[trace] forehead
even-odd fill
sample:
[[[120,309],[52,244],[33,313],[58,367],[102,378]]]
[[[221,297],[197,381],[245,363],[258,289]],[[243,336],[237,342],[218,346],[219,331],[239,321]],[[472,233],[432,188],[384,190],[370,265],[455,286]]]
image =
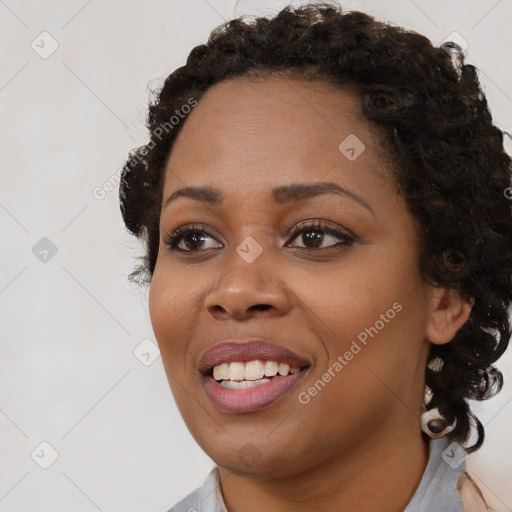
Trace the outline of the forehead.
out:
[[[327,178],[331,181],[341,180],[347,185],[363,181],[369,169],[380,165],[376,130],[361,114],[360,96],[349,88],[342,88],[326,82],[271,77],[263,79],[230,79],[212,86],[203,96],[185,121],[167,162],[164,193],[186,186],[209,184],[227,190],[226,195],[239,193],[243,190],[254,192],[295,181],[313,181]],[[347,159],[344,146],[355,144],[360,155],[354,160]]]

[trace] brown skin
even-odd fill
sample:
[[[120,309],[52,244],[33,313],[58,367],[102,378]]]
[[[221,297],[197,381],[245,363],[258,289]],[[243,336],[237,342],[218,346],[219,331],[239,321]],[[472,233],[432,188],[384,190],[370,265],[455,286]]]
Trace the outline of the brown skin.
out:
[[[428,459],[428,444],[419,427],[429,343],[448,343],[468,318],[471,307],[450,291],[428,285],[420,277],[417,226],[384,167],[376,129],[361,115],[358,96],[325,83],[275,78],[264,81],[231,79],[210,88],[185,122],[167,163],[163,197],[185,186],[209,185],[221,189],[225,204],[217,206],[182,197],[161,210],[161,244],[150,290],[149,306],[152,324],[175,401],[194,438],[219,467],[224,498],[229,512],[312,510],[396,512],[405,508],[421,479]],[[225,413],[216,408],[204,391],[196,365],[202,353],[223,339],[254,336],[268,339],[309,359],[313,364],[298,387],[266,409],[244,414]],[[403,308],[306,406],[298,401],[298,393],[311,387],[364,330],[374,324],[397,301]],[[276,207],[270,200],[272,188],[290,183],[332,181],[355,192],[369,204],[373,213],[350,198],[331,193]],[[341,240],[323,232],[322,251],[302,233],[290,238],[290,229],[304,219],[323,219],[358,236],[358,243],[331,247]],[[173,252],[163,243],[169,231],[190,223],[199,224],[209,231],[203,246],[183,238],[179,246],[196,254]],[[337,148],[351,132],[364,142],[366,149],[355,161],[349,161]],[[250,235],[260,244],[264,252],[250,265],[235,250]],[[244,461],[240,454],[251,451],[253,461]],[[249,308],[265,303],[267,309]],[[212,248],[198,256],[198,249]]]

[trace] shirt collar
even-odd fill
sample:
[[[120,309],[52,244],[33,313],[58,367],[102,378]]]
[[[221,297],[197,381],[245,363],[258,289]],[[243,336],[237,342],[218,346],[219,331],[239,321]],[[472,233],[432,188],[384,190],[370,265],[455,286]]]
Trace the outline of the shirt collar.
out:
[[[461,495],[457,488],[457,481],[466,470],[466,458],[467,452],[457,443],[448,441],[444,438],[429,441],[429,457],[427,465],[421,480],[414,494],[404,512],[429,512],[442,510],[444,512],[463,512],[463,505]],[[221,491],[218,468],[214,467],[208,475],[202,486],[198,489],[197,500],[197,512],[227,512]]]

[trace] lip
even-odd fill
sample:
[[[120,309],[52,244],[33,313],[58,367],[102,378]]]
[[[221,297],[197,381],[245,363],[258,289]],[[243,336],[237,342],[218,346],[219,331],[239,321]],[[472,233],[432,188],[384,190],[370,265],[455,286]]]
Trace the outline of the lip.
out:
[[[310,361],[303,357],[288,349],[260,339],[252,339],[250,340],[229,340],[220,343],[207,350],[200,358],[197,367],[199,371],[202,375],[207,375],[213,367],[223,363],[240,362],[246,362],[258,359],[265,361],[270,360],[282,363],[286,363],[293,367],[302,367],[311,365]]]
[[[290,350],[266,341],[253,339],[249,340],[228,340],[218,344],[211,348],[201,356],[197,367],[202,376],[202,383],[206,393],[217,408],[225,412],[234,413],[247,413],[267,408],[286,395],[304,378],[311,365],[310,361]],[[212,367],[224,363],[237,362],[246,362],[256,359],[264,361],[269,360],[288,364],[292,367],[302,368],[298,373],[285,376],[277,375],[271,378],[269,382],[253,387],[242,389],[227,389],[221,386],[212,376]]]

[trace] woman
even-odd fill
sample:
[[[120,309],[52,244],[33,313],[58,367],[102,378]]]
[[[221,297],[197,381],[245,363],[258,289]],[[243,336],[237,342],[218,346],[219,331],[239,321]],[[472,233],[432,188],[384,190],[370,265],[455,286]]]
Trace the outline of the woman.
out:
[[[502,388],[502,374],[492,365],[506,350],[511,333],[506,311],[511,302],[512,242],[511,203],[505,191],[510,187],[511,161],[503,149],[502,132],[494,126],[473,66],[467,64],[455,44],[436,49],[425,36],[379,22],[362,12],[342,12],[339,6],[324,3],[284,9],[272,19],[234,20],[213,31],[207,43],[193,48],[185,65],[170,74],[148,113],[150,141],[130,154],[122,176],[119,198],[126,227],[146,242],[146,258],[132,276],[150,283],[149,305],[152,324],[173,395],[190,432],[216,465],[201,487],[183,499],[172,511],[348,510],[465,512],[487,510],[482,495],[466,471],[465,456],[481,447],[485,432],[466,401],[488,399]]]

